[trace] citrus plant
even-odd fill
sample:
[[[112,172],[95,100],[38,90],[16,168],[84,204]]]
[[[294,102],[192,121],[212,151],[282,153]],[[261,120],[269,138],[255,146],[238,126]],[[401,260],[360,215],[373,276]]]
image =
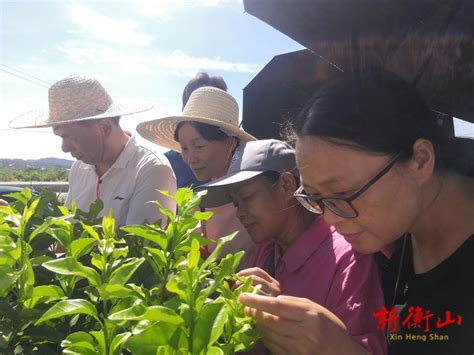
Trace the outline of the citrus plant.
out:
[[[233,236],[228,236],[219,240],[212,254],[204,260],[201,256],[201,249],[210,242],[194,231],[201,221],[211,218],[211,214],[197,211],[201,196],[188,189],[179,189],[175,196],[162,192],[175,200],[178,207],[176,214],[157,206],[169,222],[163,229],[160,222],[116,228],[112,213],[102,218],[96,218],[102,206],[98,201],[87,214],[77,210],[74,205],[70,210],[60,204],[47,194],[34,198],[27,190],[15,195],[17,201],[0,209],[0,353],[55,353],[82,354],[229,354],[250,349],[258,337],[249,317],[244,316],[243,306],[237,301],[240,292],[252,292],[251,279],[241,280],[238,288],[231,287],[236,279],[234,273],[244,253],[221,256],[222,245]]]

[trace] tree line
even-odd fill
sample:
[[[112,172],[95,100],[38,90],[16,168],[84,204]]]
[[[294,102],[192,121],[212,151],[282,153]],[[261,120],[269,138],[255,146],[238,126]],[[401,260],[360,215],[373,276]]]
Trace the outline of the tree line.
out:
[[[0,181],[68,181],[68,170],[61,168],[50,168],[46,169],[42,168],[16,168],[0,167]]]

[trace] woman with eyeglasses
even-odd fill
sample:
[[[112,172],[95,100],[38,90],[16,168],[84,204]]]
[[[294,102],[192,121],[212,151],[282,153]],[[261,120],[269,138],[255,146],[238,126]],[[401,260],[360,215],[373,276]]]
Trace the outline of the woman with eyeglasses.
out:
[[[368,254],[383,251],[396,266],[388,269],[395,272],[392,285],[386,287],[386,292],[394,292],[394,303],[373,315],[387,331],[390,354],[474,354],[474,176],[474,143],[472,139],[454,137],[447,133],[413,87],[397,77],[386,73],[377,73],[358,78],[345,78],[320,88],[300,115],[296,130],[296,155],[303,185],[295,195],[308,210],[320,214],[359,251]],[[341,321],[331,312],[321,306],[303,299],[282,296],[275,298],[245,294],[240,298],[260,327],[274,336],[274,353],[284,353],[298,344],[305,349],[299,353],[338,354],[357,354],[362,352],[351,340]],[[404,234],[404,250],[394,250],[393,245]]]
[[[312,213],[299,204],[293,196],[298,186],[299,174],[296,167],[295,152],[291,146],[279,140],[270,139],[249,142],[237,148],[227,174],[198,188],[209,190],[202,200],[202,206],[213,207],[232,202],[236,208],[236,214],[253,240],[258,246],[252,256],[241,265],[243,269],[238,275],[251,277],[254,283],[261,286],[261,293],[273,296],[284,295],[303,297],[324,306],[340,318],[354,342],[371,353],[386,354],[386,345],[383,331],[379,330],[375,321],[367,321],[367,315],[380,310],[383,305],[383,297],[377,267],[371,257],[356,252],[349,243],[319,216]],[[265,329],[261,329],[263,343],[272,351],[272,338],[267,338]],[[262,347],[258,346],[250,353],[262,354]]]

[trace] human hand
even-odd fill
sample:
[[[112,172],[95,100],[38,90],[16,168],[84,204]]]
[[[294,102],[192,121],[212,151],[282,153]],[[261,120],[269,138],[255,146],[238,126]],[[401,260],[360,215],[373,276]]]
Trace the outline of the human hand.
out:
[[[260,293],[264,295],[269,296],[275,297],[281,294],[280,288],[280,284],[277,280],[270,276],[267,272],[262,269],[257,267],[245,269],[237,273],[237,276],[241,276],[250,277],[254,286],[261,285]]]
[[[253,317],[260,332],[265,346],[274,354],[316,354],[320,355],[327,354],[367,354],[364,348],[353,340],[342,321],[326,308],[307,299],[288,296],[269,297],[245,293],[240,295],[239,299],[246,306],[245,310],[247,315]]]
[[[2,199],[0,199],[0,206],[7,206],[8,204],[8,202]]]

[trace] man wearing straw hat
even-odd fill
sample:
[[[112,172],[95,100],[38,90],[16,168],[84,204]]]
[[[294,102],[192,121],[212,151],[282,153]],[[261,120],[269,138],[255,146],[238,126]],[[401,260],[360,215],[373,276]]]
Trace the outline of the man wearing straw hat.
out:
[[[172,200],[160,194],[157,190],[166,190],[173,194],[176,190],[176,178],[166,158],[158,156],[153,152],[139,145],[136,140],[121,128],[119,122],[121,116],[142,112],[148,109],[126,109],[114,102],[106,91],[96,79],[71,76],[54,83],[49,89],[49,113],[34,111],[14,119],[9,126],[13,128],[53,127],[53,133],[62,138],[62,149],[78,160],[73,164],[69,176],[69,189],[66,203],[69,207],[74,199],[78,208],[87,212],[92,202],[99,198],[104,202],[104,208],[100,215],[107,215],[112,208],[117,226],[142,223],[146,220],[154,222],[163,217],[152,201],[157,200],[166,208],[174,210],[175,206]]]

